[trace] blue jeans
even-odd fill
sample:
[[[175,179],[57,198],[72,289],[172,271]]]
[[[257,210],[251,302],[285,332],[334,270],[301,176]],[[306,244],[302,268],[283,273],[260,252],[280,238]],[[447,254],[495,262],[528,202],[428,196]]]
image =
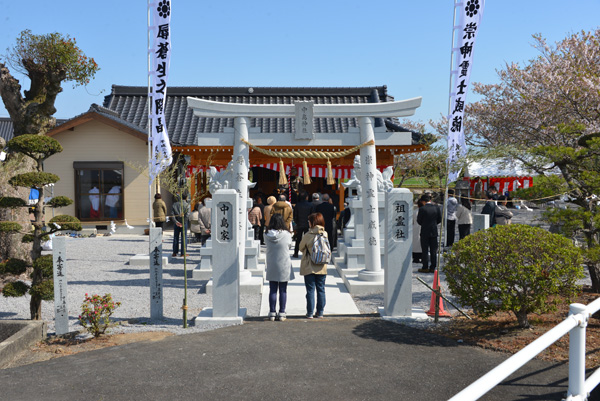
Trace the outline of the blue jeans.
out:
[[[176,223],[174,227],[173,248],[173,254],[177,254],[179,250],[179,246],[180,236],[181,238],[182,247],[181,251],[181,255],[185,254],[184,253],[185,248],[187,248],[187,244],[185,242],[185,236],[183,232],[183,227],[179,227]]]
[[[305,285],[307,293],[306,295],[307,305],[307,316],[313,316],[315,308],[315,301],[314,297],[315,289],[316,287],[317,298],[316,311],[316,315],[319,316],[323,315],[324,309],[326,302],[325,291],[325,287],[326,275],[324,274],[322,275],[310,274],[304,276]]]
[[[270,287],[269,300],[270,312],[275,314],[276,310],[277,296],[279,290],[279,313],[285,314],[286,309],[287,297],[287,286],[288,282],[284,282],[270,281],[269,283]]]

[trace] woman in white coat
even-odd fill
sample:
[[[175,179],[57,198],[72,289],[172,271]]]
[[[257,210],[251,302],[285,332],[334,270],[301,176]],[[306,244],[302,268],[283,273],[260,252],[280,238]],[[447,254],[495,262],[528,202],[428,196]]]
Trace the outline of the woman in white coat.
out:
[[[283,322],[286,318],[287,288],[288,281],[295,279],[290,256],[289,251],[292,241],[292,234],[289,232],[281,214],[273,214],[270,219],[267,232],[264,236],[266,247],[266,278],[269,282],[270,287],[269,298],[269,320],[273,321],[276,319]],[[279,292],[279,311],[277,314],[277,296]]]

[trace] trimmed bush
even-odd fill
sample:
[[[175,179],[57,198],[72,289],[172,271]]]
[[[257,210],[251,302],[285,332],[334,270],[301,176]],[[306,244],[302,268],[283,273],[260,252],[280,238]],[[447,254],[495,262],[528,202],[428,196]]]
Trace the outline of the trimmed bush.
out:
[[[25,272],[27,268],[27,264],[24,260],[13,258],[11,258],[6,262],[5,267],[5,272],[10,274],[19,275]]]
[[[33,266],[36,271],[41,269],[42,273],[42,277],[47,278],[53,278],[53,255],[43,255],[38,258],[33,262]]]
[[[27,206],[27,202],[24,199],[16,197],[0,197],[0,208],[12,208],[23,207]]]
[[[3,296],[6,297],[20,297],[26,294],[30,287],[25,283],[21,281],[17,281],[15,282],[11,282],[6,284],[2,290]]]
[[[72,204],[73,202],[71,199],[65,196],[57,196],[55,197],[54,197],[46,203],[48,205],[52,207],[57,208],[68,206]]]
[[[39,296],[42,300],[46,301],[50,301],[54,300],[54,290],[53,279],[45,279],[35,285],[31,287],[30,291],[29,291],[32,297]]]
[[[45,159],[55,154],[63,151],[63,149],[59,142],[53,138],[43,135],[27,134],[15,137],[7,143],[8,146],[11,150],[22,153],[31,157],[36,160],[41,159]]]
[[[9,179],[9,183],[13,186],[18,187],[37,188],[41,188],[46,185],[58,182],[61,179],[56,175],[51,173],[43,172],[30,172],[19,174],[14,176]]]
[[[47,225],[53,228],[55,227],[50,223],[56,223],[61,226],[61,230],[81,231],[82,229],[80,220],[75,217],[68,215],[58,215],[49,220]]]
[[[450,291],[464,305],[470,305],[481,317],[487,317],[498,311],[510,311],[514,313],[520,326],[529,327],[527,313],[542,313],[554,310],[560,299],[552,296],[562,296],[569,299],[581,290],[576,281],[583,277],[583,260],[581,252],[570,240],[557,234],[552,234],[540,228],[516,224],[515,225],[499,226],[475,233],[456,243],[447,255],[444,270]]]
[[[3,221],[4,222],[0,222],[0,232],[9,233],[22,231],[22,226],[19,224],[15,222]]]

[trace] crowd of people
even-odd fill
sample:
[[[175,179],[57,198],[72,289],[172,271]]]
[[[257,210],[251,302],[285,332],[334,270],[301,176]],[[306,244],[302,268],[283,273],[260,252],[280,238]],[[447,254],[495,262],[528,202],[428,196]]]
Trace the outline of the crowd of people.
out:
[[[332,250],[337,246],[337,229],[345,226],[351,217],[347,202],[337,221],[337,211],[329,194],[313,193],[310,202],[308,193],[302,190],[297,197],[295,206],[291,204],[283,193],[267,197],[265,206],[262,195],[258,195],[253,198],[253,205],[248,211],[248,220],[253,229],[255,239],[266,248],[266,278],[270,285],[269,302],[270,310],[269,319],[282,321],[286,319],[287,283],[295,278],[290,258],[298,258],[301,252],[300,275],[305,278],[307,318],[322,318],[325,305],[325,281]],[[195,241],[204,245],[211,235],[211,210],[205,203],[211,198],[206,197],[191,208],[188,196],[184,196],[173,203],[170,215],[174,219],[173,250],[172,256],[184,256],[187,238],[186,232],[188,227]],[[161,195],[157,193],[153,205],[155,227],[162,227],[169,219],[166,205]],[[293,245],[294,252],[291,257],[289,252]]]
[[[438,233],[438,226],[442,221],[442,206],[434,203],[430,194],[424,193],[417,202],[418,211],[414,214],[413,227],[413,262],[424,264],[418,271],[422,273],[433,273],[437,267],[437,256],[439,240]],[[446,215],[445,228],[446,239],[445,248],[451,248],[455,241],[457,227],[458,229],[459,241],[470,234],[473,221],[472,214],[472,205],[470,199],[464,197],[456,198],[454,189],[449,189],[446,201]],[[481,213],[489,215],[489,226],[510,224],[513,214],[507,206],[509,200],[507,195],[498,195],[496,187],[491,187],[486,193],[486,202]]]

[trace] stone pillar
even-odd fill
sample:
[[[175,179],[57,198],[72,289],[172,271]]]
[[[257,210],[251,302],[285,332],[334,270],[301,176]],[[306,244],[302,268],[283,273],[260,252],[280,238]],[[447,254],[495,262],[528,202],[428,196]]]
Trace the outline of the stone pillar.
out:
[[[490,225],[489,220],[490,216],[487,214],[477,214],[473,213],[472,218],[473,216],[473,228],[472,232],[474,233],[478,231],[488,229]]]
[[[150,238],[150,313],[151,319],[163,319],[163,273],[162,242],[162,228],[150,228],[149,234]]]
[[[378,192],[376,174],[376,150],[374,145],[362,147],[360,151],[361,171],[361,179],[363,207],[364,238],[365,258],[365,269],[359,272],[358,278],[363,281],[384,281],[383,272],[381,268],[380,251],[380,236],[378,202]],[[372,117],[359,117],[361,143],[374,140],[374,121]]]
[[[234,173],[233,183],[230,186],[237,191],[238,195],[237,239],[240,253],[239,260],[240,280],[245,281],[251,278],[251,273],[245,270],[245,245],[248,222],[247,213],[248,188],[249,154],[249,148],[241,139],[248,140],[248,132],[250,124],[250,119],[246,117],[235,117],[234,122],[233,167]]]
[[[52,238],[53,260],[54,297],[55,315],[55,330],[57,335],[67,334],[69,331],[69,319],[68,312],[67,289],[66,254],[66,238],[63,236]]]
[[[395,188],[385,194],[386,207],[384,223],[385,229],[385,255],[384,274],[385,278],[384,289],[384,316],[412,316],[412,251],[413,209],[412,205],[413,197],[409,189],[401,188]]]
[[[238,193],[232,189],[217,190],[213,197],[212,222],[213,264],[213,306],[212,317],[238,317],[240,304],[239,277],[239,269],[240,251],[243,247],[239,246],[239,221],[238,217],[239,197]]]

